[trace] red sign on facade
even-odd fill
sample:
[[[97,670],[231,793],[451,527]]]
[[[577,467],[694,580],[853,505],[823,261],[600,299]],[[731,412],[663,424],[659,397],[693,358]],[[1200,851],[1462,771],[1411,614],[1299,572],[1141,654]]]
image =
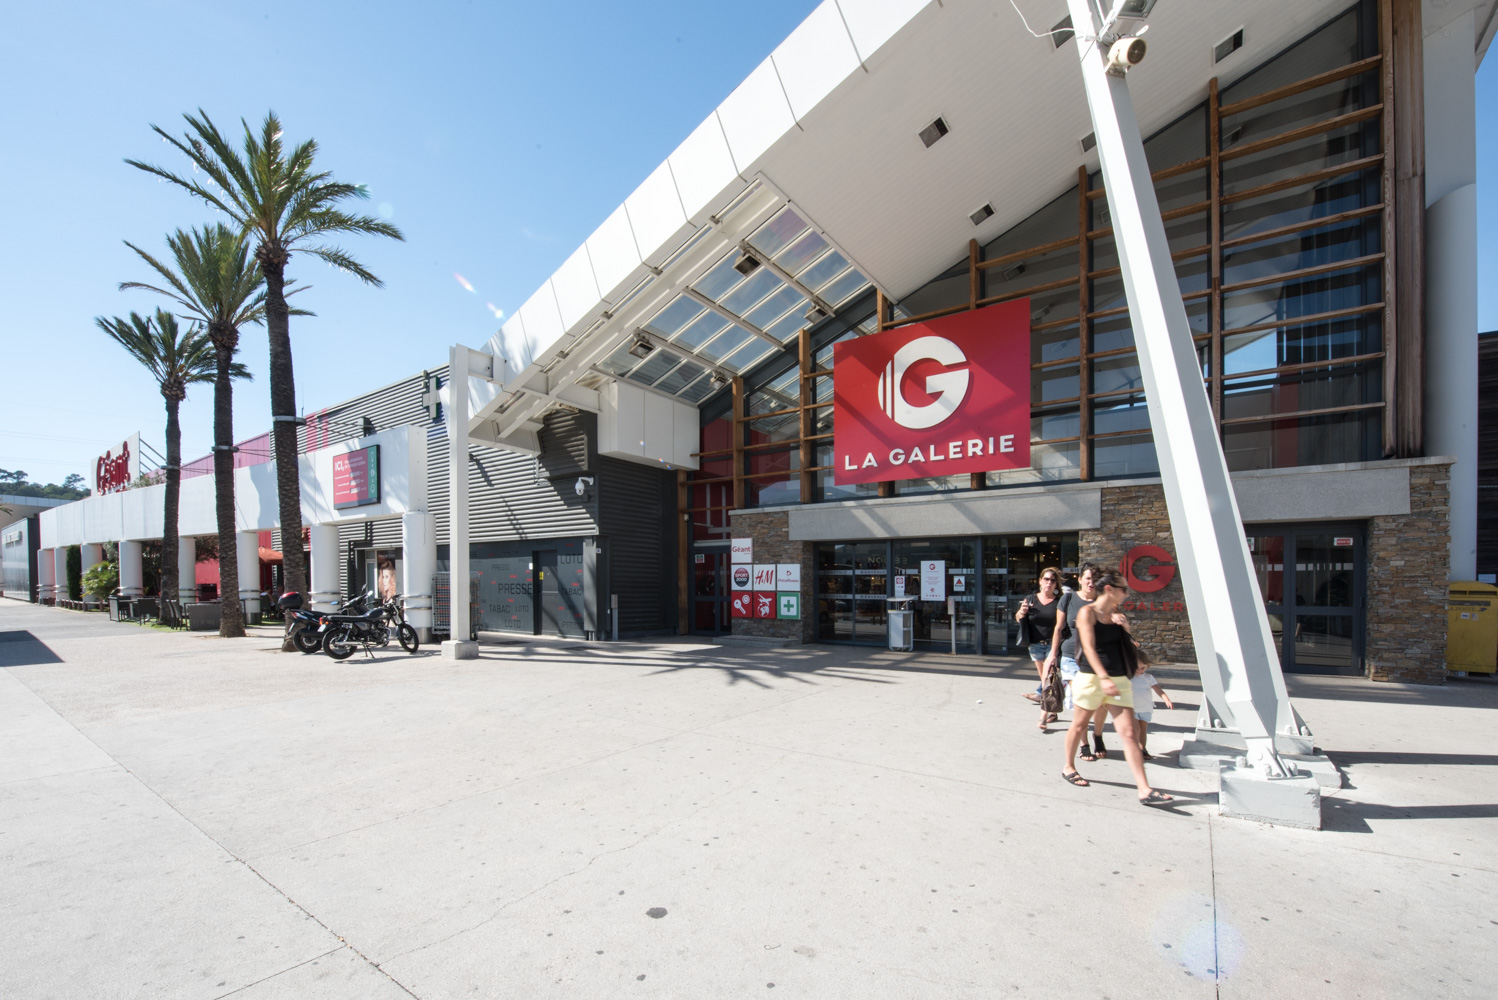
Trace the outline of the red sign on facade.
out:
[[[379,445],[370,446],[333,457],[333,497],[335,510],[379,503]]]
[[[753,596],[755,601],[754,612],[754,617],[773,619],[777,617],[775,604],[776,594],[772,592],[764,592],[754,591]]]
[[[748,591],[738,592],[731,592],[731,617],[738,618],[753,618],[753,593]]]
[[[834,344],[834,479],[838,485],[1029,467],[1030,461],[1030,300],[1021,299]]]
[[[1131,592],[1152,593],[1165,589],[1174,578],[1177,569],[1168,551],[1156,545],[1146,544],[1133,547],[1127,552],[1120,565],[1120,569]]]

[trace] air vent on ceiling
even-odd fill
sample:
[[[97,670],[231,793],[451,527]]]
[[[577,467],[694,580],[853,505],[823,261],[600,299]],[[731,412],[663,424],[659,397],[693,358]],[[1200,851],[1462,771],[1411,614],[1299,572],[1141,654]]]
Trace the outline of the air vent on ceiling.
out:
[[[1001,272],[1002,276],[1005,281],[1012,281],[1025,273],[1026,269],[1026,265],[1023,262],[1015,264]]]
[[[1059,48],[1074,37],[1072,17],[1068,16],[1051,28],[1051,37],[1055,48]]]
[[[1214,62],[1220,62],[1229,55],[1242,48],[1244,41],[1244,31],[1241,27],[1231,35],[1218,43],[1214,47]]]
[[[1085,155],[1096,147],[1096,140],[1095,133],[1091,132],[1080,139],[1080,148]]]
[[[1223,149],[1229,148],[1237,143],[1242,136],[1243,132],[1242,126],[1234,128],[1223,136],[1221,145]]]
[[[919,137],[925,146],[929,148],[948,133],[950,129],[943,117],[938,117],[918,133]]]
[[[991,204],[985,204],[970,214],[970,219],[975,226],[981,224],[995,214]]]

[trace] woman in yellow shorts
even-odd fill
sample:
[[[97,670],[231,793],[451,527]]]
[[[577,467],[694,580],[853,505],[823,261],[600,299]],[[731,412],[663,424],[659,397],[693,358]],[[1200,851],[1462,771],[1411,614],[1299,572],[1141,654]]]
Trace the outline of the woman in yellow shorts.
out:
[[[1106,706],[1122,743],[1125,757],[1134,777],[1141,804],[1150,806],[1165,805],[1173,801],[1172,797],[1151,788],[1146,777],[1141,752],[1134,736],[1135,731],[1132,692],[1123,643],[1133,642],[1124,626],[1113,621],[1119,604],[1128,594],[1121,575],[1112,571],[1100,571],[1093,577],[1098,597],[1078,613],[1076,623],[1081,654],[1078,658],[1079,671],[1072,683],[1072,697],[1077,710],[1066,738],[1066,766],[1062,778],[1075,785],[1085,786],[1089,784],[1072,766],[1078,744],[1084,739],[1092,710]]]

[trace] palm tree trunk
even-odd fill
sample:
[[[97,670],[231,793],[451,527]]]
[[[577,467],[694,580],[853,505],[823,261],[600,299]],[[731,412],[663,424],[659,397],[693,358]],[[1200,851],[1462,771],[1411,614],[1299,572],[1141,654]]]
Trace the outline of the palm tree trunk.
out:
[[[284,263],[262,263],[267,289],[265,308],[269,347],[269,376],[273,425],[272,432],[276,471],[284,588],[301,593],[307,593],[307,572],[302,540],[295,392],[293,361],[289,335],[289,314],[284,295]],[[294,651],[288,632],[282,651]]]
[[[180,449],[179,400],[168,397],[165,401],[167,413],[166,434],[166,472],[163,516],[162,559],[159,600],[164,614],[166,601],[177,599],[178,581],[180,474]]]
[[[231,363],[234,348],[222,338],[215,336],[216,370],[214,389],[214,442],[213,457],[215,484],[215,500],[218,535],[221,620],[220,637],[241,637],[245,635],[242,608],[239,599],[236,523],[234,497]]]

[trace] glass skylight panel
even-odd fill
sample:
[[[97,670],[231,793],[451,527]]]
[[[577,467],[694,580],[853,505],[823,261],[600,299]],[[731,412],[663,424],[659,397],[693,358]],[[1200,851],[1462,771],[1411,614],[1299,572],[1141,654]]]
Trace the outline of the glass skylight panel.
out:
[[[834,250],[828,253],[814,264],[803,272],[799,277],[802,283],[814,290],[819,290],[834,277],[842,272],[848,265],[847,259]]]
[[[654,385],[659,391],[675,394],[699,377],[704,371],[703,367],[691,362],[684,362]]]
[[[604,370],[621,375],[629,371],[638,363],[638,359],[628,353],[629,343],[622,345],[607,358],[598,363],[598,367]]]
[[[776,320],[788,310],[805,304],[806,300],[799,292],[788,286],[784,286],[745,315],[745,319],[762,329]]]
[[[798,275],[827,248],[826,240],[819,234],[813,231],[800,238],[777,258],[777,263],[785,270],[794,275]]]
[[[743,372],[776,349],[758,338],[751,338],[750,342],[746,343],[738,350],[724,360],[724,366]]]
[[[774,218],[759,229],[748,241],[754,248],[767,255],[773,257],[808,229],[808,225],[793,209],[786,207]]]
[[[743,315],[762,299],[778,288],[783,286],[779,278],[767,268],[761,267],[737,288],[720,300],[722,305],[737,315]]]
[[[689,321],[703,311],[703,307],[693,300],[685,296],[679,296],[646,324],[647,328],[665,337],[669,338],[678,331]]]
[[[866,278],[855,268],[849,268],[822,290],[823,297],[831,304],[836,306],[869,284]]]
[[[684,400],[695,404],[710,395],[718,388],[708,377],[702,377],[681,391],[678,395]]]
[[[783,343],[798,334],[800,330],[806,325],[803,314],[799,311],[792,311],[769,327],[764,328],[766,333]]]
[[[647,385],[651,385],[680,363],[681,359],[661,349],[657,349],[642,361],[636,370],[630,373],[630,378]]]
[[[716,313],[708,311],[688,326],[671,341],[689,350],[696,350],[720,333],[729,325],[729,321]]]
[[[736,248],[710,269],[692,285],[696,290],[716,301],[720,301],[722,296],[740,282],[745,276],[733,267],[740,255]]]
[[[711,362],[717,362],[738,350],[748,341],[755,338],[748,332],[734,325],[725,333],[700,349],[698,353]]]

